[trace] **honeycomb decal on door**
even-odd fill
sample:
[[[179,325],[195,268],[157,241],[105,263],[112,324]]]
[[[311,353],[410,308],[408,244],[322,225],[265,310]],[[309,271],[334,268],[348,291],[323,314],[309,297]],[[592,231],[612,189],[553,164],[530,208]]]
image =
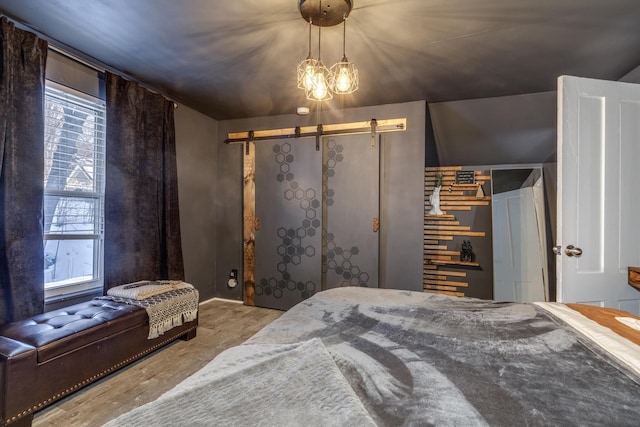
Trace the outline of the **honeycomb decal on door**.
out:
[[[339,287],[354,286],[358,286],[367,287],[370,276],[366,271],[362,271],[356,262],[360,249],[356,246],[352,246],[346,249],[336,243],[336,238],[333,233],[328,232],[325,225],[322,230],[323,234],[323,247],[326,248],[326,254],[323,255],[323,274],[332,271],[340,278]],[[330,179],[334,177],[336,172],[335,169],[344,159],[344,148],[342,144],[338,144],[334,139],[329,139],[326,143],[325,163],[323,166],[323,199],[328,209],[335,204],[337,196],[335,190],[330,187]]]
[[[320,285],[312,281],[295,281],[289,270],[290,265],[300,265],[305,259],[315,256],[316,250],[313,246],[305,243],[306,237],[315,237],[321,225],[319,209],[322,205],[314,188],[302,188],[291,171],[291,165],[295,159],[289,143],[274,144],[273,150],[275,162],[279,165],[276,180],[286,186],[283,195],[284,199],[298,206],[305,214],[300,226],[295,228],[279,227],[274,237],[280,242],[277,248],[278,259],[277,270],[280,274],[280,277],[261,278],[256,284],[255,291],[258,296],[264,295],[279,299],[283,297],[285,290],[292,292],[299,292],[302,299],[307,299],[320,289]]]
[[[366,271],[361,271],[359,267],[353,263],[353,257],[359,255],[359,248],[354,246],[349,249],[344,249],[336,245],[333,233],[327,233],[325,239],[325,244],[327,249],[326,260],[324,264],[325,271],[332,270],[338,275],[342,277],[341,287],[350,286],[361,286],[366,287],[369,280],[369,275]]]

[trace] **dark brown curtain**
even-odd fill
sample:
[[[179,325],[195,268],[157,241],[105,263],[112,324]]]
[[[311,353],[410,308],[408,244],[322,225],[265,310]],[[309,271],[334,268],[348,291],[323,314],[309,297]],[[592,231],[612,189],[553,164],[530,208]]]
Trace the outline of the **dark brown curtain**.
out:
[[[17,28],[3,16],[0,21],[0,175],[0,323],[18,320],[44,312],[44,262],[42,212],[43,206],[44,140],[44,76],[47,51],[47,42],[30,33]]]
[[[108,72],[106,78],[107,123],[106,142],[105,245],[105,291],[111,287],[139,280],[184,279],[184,274],[179,220],[174,118],[173,104],[162,96]]]

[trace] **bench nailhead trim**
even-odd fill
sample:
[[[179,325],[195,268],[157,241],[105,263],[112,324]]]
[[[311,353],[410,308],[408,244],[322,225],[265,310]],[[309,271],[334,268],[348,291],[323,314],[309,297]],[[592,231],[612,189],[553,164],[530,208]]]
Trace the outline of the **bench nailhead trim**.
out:
[[[92,382],[96,379],[100,378],[105,375],[116,370],[122,366],[127,364],[131,361],[135,360],[173,341],[197,328],[197,326],[185,330],[183,334],[175,336],[171,338],[156,344],[152,347],[109,368],[108,368],[99,374],[86,379],[67,390],[39,403],[17,415],[3,421],[6,424],[13,422],[37,410],[55,400],[66,395],[71,391],[73,391],[81,385],[88,382]]]

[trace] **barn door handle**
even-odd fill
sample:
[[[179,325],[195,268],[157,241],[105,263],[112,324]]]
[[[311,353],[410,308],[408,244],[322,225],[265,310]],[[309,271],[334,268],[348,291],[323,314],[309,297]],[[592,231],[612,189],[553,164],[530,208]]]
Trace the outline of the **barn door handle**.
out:
[[[378,232],[380,228],[380,223],[378,218],[376,217],[374,217],[373,220],[373,232]]]
[[[572,245],[568,245],[565,250],[565,254],[570,257],[580,257],[582,254],[582,249],[575,247]]]

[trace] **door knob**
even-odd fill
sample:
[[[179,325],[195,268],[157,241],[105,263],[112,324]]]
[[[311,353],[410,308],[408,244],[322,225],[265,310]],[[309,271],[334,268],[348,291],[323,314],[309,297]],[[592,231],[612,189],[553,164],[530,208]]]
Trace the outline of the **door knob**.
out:
[[[570,257],[580,257],[582,254],[582,250],[579,248],[572,245],[568,245],[565,250],[565,254]]]

